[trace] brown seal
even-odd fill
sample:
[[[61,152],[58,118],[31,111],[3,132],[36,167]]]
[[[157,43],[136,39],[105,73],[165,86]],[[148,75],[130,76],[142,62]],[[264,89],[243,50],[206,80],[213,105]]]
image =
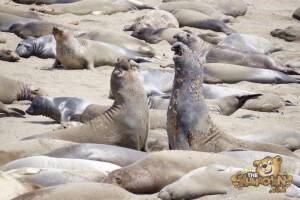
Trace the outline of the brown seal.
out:
[[[244,149],[257,150],[278,153],[291,156],[296,156],[289,150],[279,146],[266,143],[257,143],[239,139],[223,133],[211,119],[208,113],[208,109],[202,93],[203,71],[203,64],[197,52],[194,52],[182,43],[179,42],[172,45],[172,49],[175,53],[174,59],[175,65],[175,76],[173,85],[173,89],[167,114],[167,129],[169,141],[171,149],[179,149],[188,150],[190,149],[198,151],[217,152],[240,148]]]
[[[139,79],[137,66],[130,63],[130,59],[126,57],[120,57],[115,64],[115,68],[112,73],[111,78],[111,90],[115,99],[114,104],[102,114],[90,121],[85,125],[78,127],[32,136],[25,139],[38,138],[40,137],[45,138],[49,138],[66,140],[81,143],[98,143],[116,145],[139,150],[144,149],[149,129],[149,114],[146,94]]]
[[[24,100],[28,100],[32,101],[34,99],[39,96],[47,96],[47,93],[42,90],[43,89],[37,88],[29,84],[24,83],[17,80],[15,80],[5,76],[0,76],[0,101],[1,101],[5,104],[10,104],[16,101]]]
[[[5,49],[0,49],[0,60],[11,62],[17,62],[19,59],[20,61],[20,59],[19,55],[15,52],[11,50]]]

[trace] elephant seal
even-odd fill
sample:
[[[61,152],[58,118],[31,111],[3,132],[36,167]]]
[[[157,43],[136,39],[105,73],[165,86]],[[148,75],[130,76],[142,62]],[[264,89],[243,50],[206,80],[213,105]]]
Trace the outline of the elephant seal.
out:
[[[29,18],[39,20],[43,20],[43,19],[38,13],[31,11],[26,10],[20,7],[14,6],[9,5],[1,3],[0,6],[0,11],[1,13],[5,13],[21,17]]]
[[[154,152],[158,151],[169,150],[169,145],[168,140],[167,133],[165,129],[156,129],[154,130],[150,130],[148,136],[146,143],[146,151],[149,152]]]
[[[247,5],[244,0],[221,0],[217,1],[211,0],[205,1],[210,4],[216,9],[222,12],[223,14],[235,17],[242,16],[246,14],[248,8]]]
[[[223,21],[214,19],[210,17],[209,16],[197,11],[184,9],[179,9],[175,10],[169,11],[177,18],[180,27],[182,27],[187,26],[202,29],[206,29],[215,31],[219,32],[223,32],[228,35],[234,33],[235,31],[227,26]]]
[[[20,42],[17,47],[15,51],[19,56],[24,58],[28,58],[31,56],[35,56],[37,57],[46,59],[47,58],[55,58],[56,56],[56,43],[54,39],[53,35],[45,35],[47,36],[43,36],[36,39],[27,39]]]
[[[261,185],[258,187],[253,186],[249,186],[245,191],[241,191],[234,187],[232,182],[231,177],[239,171],[243,172],[245,170],[241,168],[231,167],[220,165],[207,165],[209,166],[199,168],[192,171],[185,175],[180,179],[173,183],[165,187],[159,192],[158,197],[163,200],[184,199],[193,199],[205,196],[205,195],[224,194],[232,194],[257,193],[270,193],[270,187],[268,186]],[[300,197],[299,195],[300,189],[295,186],[296,185],[292,185],[287,188],[285,195],[293,197]],[[253,166],[251,170],[255,171],[254,170]]]
[[[30,84],[27,84],[17,80],[15,80],[5,76],[0,76],[0,101],[1,101],[5,104],[10,104],[14,102],[15,101],[28,100],[33,101],[36,97],[41,96],[48,96],[46,92],[45,92],[41,89],[34,86]]]
[[[67,158],[86,159],[91,160],[102,161],[112,163],[122,167],[129,165],[141,159],[147,155],[147,153],[135,150],[125,148],[111,145],[99,144],[90,144],[87,143],[83,144],[77,144],[65,147],[60,148],[48,153],[43,154],[50,157],[61,158]]]
[[[2,144],[0,144],[0,165],[2,165],[14,160],[25,157],[37,154],[42,154],[47,153],[59,148],[64,147],[71,145],[76,143],[61,140],[47,139],[32,139],[34,140],[19,141],[9,142]]]
[[[14,199],[15,200],[30,200],[34,199],[45,200],[61,199],[62,196],[66,200],[70,200],[79,199],[83,200],[104,199],[119,200],[119,199],[142,200],[156,200],[157,198],[151,195],[136,195],[129,192],[119,187],[110,184],[98,183],[92,183],[87,182],[83,183],[72,183],[55,186],[29,192]]]
[[[198,37],[192,34],[184,32],[180,32],[182,33],[177,33],[174,37],[180,42],[186,44],[189,48],[198,53],[203,60],[208,63],[223,63],[239,65],[251,67],[256,68],[270,69],[284,73],[289,74],[299,74],[299,72],[291,68],[286,67],[284,64],[276,60],[269,56],[260,54],[255,54],[243,52],[228,48],[210,44],[204,41]]]
[[[11,116],[25,118],[25,116],[23,115],[27,114],[23,111],[19,109],[15,108],[7,108],[0,100],[0,114],[5,114],[7,116]]]
[[[203,152],[171,150],[173,151],[164,150],[166,151],[157,152],[149,154],[148,156],[133,164],[114,171],[108,174],[103,180],[102,182],[117,185],[131,192],[138,193],[149,194],[158,192],[167,185],[179,179],[192,170],[211,164],[219,164],[228,165],[236,167],[246,167],[245,163],[243,162],[228,156],[217,154]]]
[[[274,30],[270,32],[273,37],[278,37],[285,40],[286,41],[290,42],[295,41],[299,41],[300,39],[300,27],[291,26],[284,29],[274,29]]]
[[[47,4],[45,5],[55,4],[59,4],[72,3],[77,2],[82,0],[34,0],[36,1],[35,3],[36,5],[40,5]]]
[[[91,103],[80,98],[74,97],[61,97],[53,98],[45,96],[40,96],[42,97],[38,97],[34,100],[32,102],[30,106],[26,111],[27,114],[32,115],[43,115],[49,117],[59,123],[64,122],[71,121],[73,116],[74,117],[77,115],[81,115],[87,106]]]
[[[24,168],[20,168],[8,171],[6,173],[23,183],[30,183],[38,185],[42,187],[49,187],[57,185],[70,183],[87,182],[99,182],[106,175],[96,170],[67,170],[51,168],[30,168],[26,167]]]
[[[224,14],[205,3],[203,3],[199,1],[194,1],[190,2],[186,1],[182,1],[178,2],[172,2],[164,3],[160,4],[159,9],[167,11],[169,11],[169,12],[177,9],[181,9],[192,10],[197,11],[209,16],[213,19],[220,20],[224,22],[233,22],[234,17],[224,15]]]
[[[31,10],[48,14],[57,15],[68,13],[74,14],[77,15],[85,15],[93,13],[94,14],[108,15],[119,12],[126,12],[132,10],[150,9],[154,9],[155,8],[149,5],[145,4],[144,4],[136,0],[96,0],[98,1],[90,0],[84,0],[66,4],[55,4],[46,6],[31,8]]]
[[[166,11],[160,10],[152,10],[145,15],[134,20],[136,21],[131,25],[127,25],[124,27],[124,31],[133,31],[138,30],[142,28],[150,28],[154,29],[165,28],[179,28],[179,24],[176,18],[170,13]]]
[[[53,168],[57,169],[76,170],[97,170],[105,174],[106,174],[116,169],[119,169],[120,167],[114,164],[108,163],[109,162],[96,161],[79,159],[59,158],[53,158],[46,156],[30,156],[32,157],[21,158],[17,160],[12,161],[0,167],[1,172],[2,171],[8,171],[14,169],[25,167],[40,168]]]
[[[0,171],[0,185],[1,189],[0,198],[2,200],[10,200],[23,194],[40,188],[38,185],[27,183],[22,183],[9,175],[7,173],[3,172]]]
[[[151,44],[155,44],[163,40],[165,40],[170,44],[172,44],[176,42],[176,40],[173,36],[177,33],[182,31],[181,29],[177,28],[161,28],[157,29],[149,28],[142,28],[134,31],[131,35],[132,36],[141,40],[145,40],[147,42]]]
[[[247,52],[252,53],[256,53],[267,54],[275,52],[275,51],[279,51],[283,50],[283,46],[279,45],[275,45],[273,44],[268,40],[262,37],[254,35],[247,34],[234,33],[221,40],[217,45],[222,46],[236,49],[238,50]]]
[[[125,48],[119,47],[119,46],[107,43],[88,40],[80,38],[75,38],[73,34],[66,29],[62,28],[54,27],[53,30],[53,34],[56,41],[56,60],[53,67],[56,67],[60,62],[64,68],[69,69],[90,69],[92,70],[96,67],[105,65],[109,65],[113,66],[113,63],[121,56],[127,56],[131,58],[136,61],[150,61],[145,58],[139,56],[135,53]],[[98,52],[104,52],[100,54]]]
[[[276,145],[265,143],[257,143],[239,139],[223,133],[211,119],[208,113],[208,109],[202,93],[203,69],[203,63],[197,52],[192,51],[188,46],[180,42],[179,42],[172,45],[172,50],[176,53],[173,59],[175,64],[175,76],[173,85],[173,89],[167,114],[167,129],[170,147],[171,149],[194,150],[198,151],[215,152],[225,151],[230,149],[243,148],[253,150],[258,150],[283,154],[296,157],[291,151],[283,147]]]
[[[300,58],[296,58],[291,60],[290,60],[285,63],[285,65],[291,68],[300,68]]]
[[[0,49],[0,60],[11,62],[18,62],[20,59],[19,55],[15,52],[11,50],[7,49]]]
[[[43,137],[44,138],[50,138],[66,140],[81,143],[95,143],[110,144],[140,150],[144,148],[149,128],[149,114],[146,95],[138,76],[138,70],[136,65],[130,63],[130,59],[126,57],[120,57],[115,64],[115,68],[112,73],[110,82],[111,90],[115,99],[114,103],[109,109],[86,124],[82,126],[48,133],[37,135],[26,138],[27,139]]]
[[[294,12],[292,15],[292,17],[298,20],[300,20],[300,7],[298,7]]]
[[[0,31],[6,32],[10,32],[11,27],[17,24],[25,24],[29,22],[36,21],[38,21],[37,20],[29,18],[22,17],[5,13],[0,12]]]
[[[216,63],[207,63],[205,64],[204,65],[204,73],[207,75],[217,79],[222,80],[223,83],[237,83],[242,81],[246,81],[256,83],[271,84],[300,83],[300,79],[292,77],[289,76],[283,73],[277,71],[266,69],[254,68],[237,65],[230,64]],[[235,73],[237,74],[233,74],[233,72]]]

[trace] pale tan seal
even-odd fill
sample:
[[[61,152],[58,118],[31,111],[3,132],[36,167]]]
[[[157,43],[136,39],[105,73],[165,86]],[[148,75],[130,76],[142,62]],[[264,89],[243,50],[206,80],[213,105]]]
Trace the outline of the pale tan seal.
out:
[[[10,104],[14,102],[15,101],[28,100],[32,101],[34,99],[38,96],[47,96],[47,93],[45,92],[41,89],[34,86],[30,84],[27,84],[17,80],[15,80],[5,76],[0,76],[0,101],[1,101],[5,104]]]
[[[130,63],[130,59],[126,57],[122,57],[117,60],[111,76],[111,90],[115,99],[114,104],[102,114],[90,121],[85,125],[78,127],[37,135],[26,138],[27,139],[43,137],[44,138],[50,138],[66,140],[81,143],[98,143],[116,145],[139,150],[144,149],[147,136],[149,129],[149,114],[146,94],[139,79],[137,66]]]
[[[0,60],[11,62],[18,62],[20,60],[20,56],[15,52],[11,50],[7,49],[0,49]]]
[[[41,7],[37,7],[31,8],[31,10],[49,14],[56,15],[67,13],[70,13],[78,15],[85,15],[93,13],[95,14],[108,15],[119,12],[126,12],[132,10],[151,9],[155,9],[152,6],[142,3],[137,0],[96,0],[98,1],[90,0],[83,0],[85,1],[81,1],[65,4],[57,4],[49,5]]]

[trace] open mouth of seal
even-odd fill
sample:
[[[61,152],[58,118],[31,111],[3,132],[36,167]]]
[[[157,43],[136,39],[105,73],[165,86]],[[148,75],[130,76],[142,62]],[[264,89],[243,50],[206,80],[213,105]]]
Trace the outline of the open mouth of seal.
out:
[[[174,55],[182,56],[184,51],[182,49],[180,46],[181,45],[176,45],[178,46],[173,46],[172,49],[173,52],[174,50]]]

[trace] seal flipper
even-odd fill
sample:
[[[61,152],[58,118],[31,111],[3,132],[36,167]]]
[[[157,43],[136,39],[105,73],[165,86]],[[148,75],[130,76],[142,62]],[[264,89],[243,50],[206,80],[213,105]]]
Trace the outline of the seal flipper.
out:
[[[23,110],[16,108],[12,108],[10,109],[22,115],[26,115],[26,114]]]

